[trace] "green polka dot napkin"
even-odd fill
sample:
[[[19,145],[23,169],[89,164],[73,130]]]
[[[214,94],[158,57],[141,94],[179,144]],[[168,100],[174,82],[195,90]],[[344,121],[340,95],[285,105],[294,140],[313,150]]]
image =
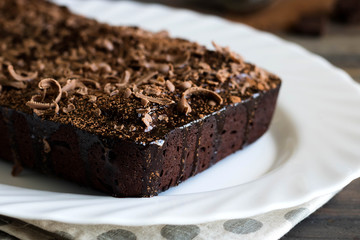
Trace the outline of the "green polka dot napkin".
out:
[[[0,239],[3,240],[49,240],[60,239],[71,240],[75,239],[84,240],[125,240],[148,239],[186,240],[215,239],[219,240],[224,239],[248,239],[246,240],[259,239],[263,240],[270,239],[278,239],[286,233],[298,223],[324,204],[335,195],[330,194],[315,199],[299,206],[284,209],[276,210],[259,215],[247,218],[224,220],[193,225],[166,225],[140,226],[93,225],[79,225],[43,220],[16,219],[5,216],[0,216]]]

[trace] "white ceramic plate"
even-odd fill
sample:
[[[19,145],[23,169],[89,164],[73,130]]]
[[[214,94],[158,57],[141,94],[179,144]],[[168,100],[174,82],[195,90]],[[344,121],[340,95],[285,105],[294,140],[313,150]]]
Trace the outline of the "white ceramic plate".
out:
[[[137,25],[153,31],[165,29],[173,35],[197,41],[209,47],[212,39],[220,45],[229,46],[248,60],[268,69],[283,78],[283,83],[277,109],[270,130],[259,140],[249,147],[227,158],[208,170],[157,197],[140,199],[118,199],[102,195],[60,180],[50,179],[29,171],[16,178],[10,176],[11,165],[1,162],[0,175],[0,214],[31,219],[47,219],[80,224],[101,224],[144,225],[161,223],[176,224],[186,224],[249,216],[280,208],[294,206],[319,196],[339,190],[360,175],[360,88],[350,77],[321,58],[310,53],[298,46],[284,41],[270,34],[260,32],[243,25],[228,22],[219,18],[197,14],[190,11],[170,9],[159,5],[145,5],[131,2],[56,0],[56,2],[67,5],[74,11],[111,24]]]

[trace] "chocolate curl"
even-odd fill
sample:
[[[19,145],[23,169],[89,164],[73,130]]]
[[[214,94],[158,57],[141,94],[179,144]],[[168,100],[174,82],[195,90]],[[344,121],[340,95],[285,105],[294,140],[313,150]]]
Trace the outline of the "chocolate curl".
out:
[[[224,103],[223,102],[223,100],[221,96],[215,92],[211,90],[206,89],[199,87],[192,87],[183,92],[181,99],[178,104],[178,109],[179,111],[188,115],[192,110],[189,104],[186,99],[188,97],[195,94],[208,95],[209,95],[216,101],[220,104]]]
[[[135,92],[137,93],[134,93],[134,96],[138,98],[146,100],[150,102],[156,103],[162,105],[167,105],[175,103],[175,102],[169,99],[165,98],[158,98],[147,96],[139,92]]]
[[[62,94],[62,90],[60,85],[59,82],[54,79],[50,78],[46,78],[46,79],[41,80],[38,85],[39,88],[43,91],[41,95],[36,95],[32,96],[31,100],[26,103],[28,107],[32,108],[37,115],[41,115],[45,114],[46,110],[50,110],[54,108],[54,112],[57,113],[59,112],[59,107],[58,102],[60,101]],[[52,87],[55,87],[55,91],[57,92],[55,99],[50,102],[44,102],[49,91]]]
[[[24,82],[31,81],[36,78],[37,78],[38,74],[38,72],[30,73],[32,72],[27,73],[23,73],[23,75],[21,75],[15,72],[14,67],[12,65],[8,65],[8,70],[11,77],[15,80],[20,82]]]

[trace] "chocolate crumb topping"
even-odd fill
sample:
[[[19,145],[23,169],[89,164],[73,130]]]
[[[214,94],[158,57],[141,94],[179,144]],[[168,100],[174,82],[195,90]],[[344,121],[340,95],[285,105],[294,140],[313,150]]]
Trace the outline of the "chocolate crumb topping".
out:
[[[35,113],[43,119],[66,124],[70,124],[77,128],[101,135],[133,139],[140,142],[149,143],[160,139],[171,130],[213,113],[230,104],[247,100],[256,94],[276,88],[280,83],[280,78],[243,60],[240,56],[229,49],[213,43],[214,50],[210,50],[196,43],[177,38],[170,38],[166,31],[152,33],[136,27],[112,26],[71,13],[64,7],[60,8],[43,0],[31,1],[9,0],[0,2],[0,104],[30,114]]]

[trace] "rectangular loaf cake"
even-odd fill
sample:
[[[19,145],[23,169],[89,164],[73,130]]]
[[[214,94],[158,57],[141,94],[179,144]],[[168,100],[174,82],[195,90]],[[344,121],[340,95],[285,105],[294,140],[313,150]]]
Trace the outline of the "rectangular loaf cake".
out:
[[[42,0],[0,0],[0,159],[14,162],[13,176],[19,174],[23,167],[30,168],[93,188],[116,197],[144,197],[153,196],[208,168],[230,154],[257,140],[268,129],[274,110],[280,85],[280,78],[245,61],[229,49],[214,44],[214,50],[210,50],[196,43],[181,39],[169,37],[166,32],[151,33],[136,27],[110,26],[69,12],[67,8],[58,6]]]

